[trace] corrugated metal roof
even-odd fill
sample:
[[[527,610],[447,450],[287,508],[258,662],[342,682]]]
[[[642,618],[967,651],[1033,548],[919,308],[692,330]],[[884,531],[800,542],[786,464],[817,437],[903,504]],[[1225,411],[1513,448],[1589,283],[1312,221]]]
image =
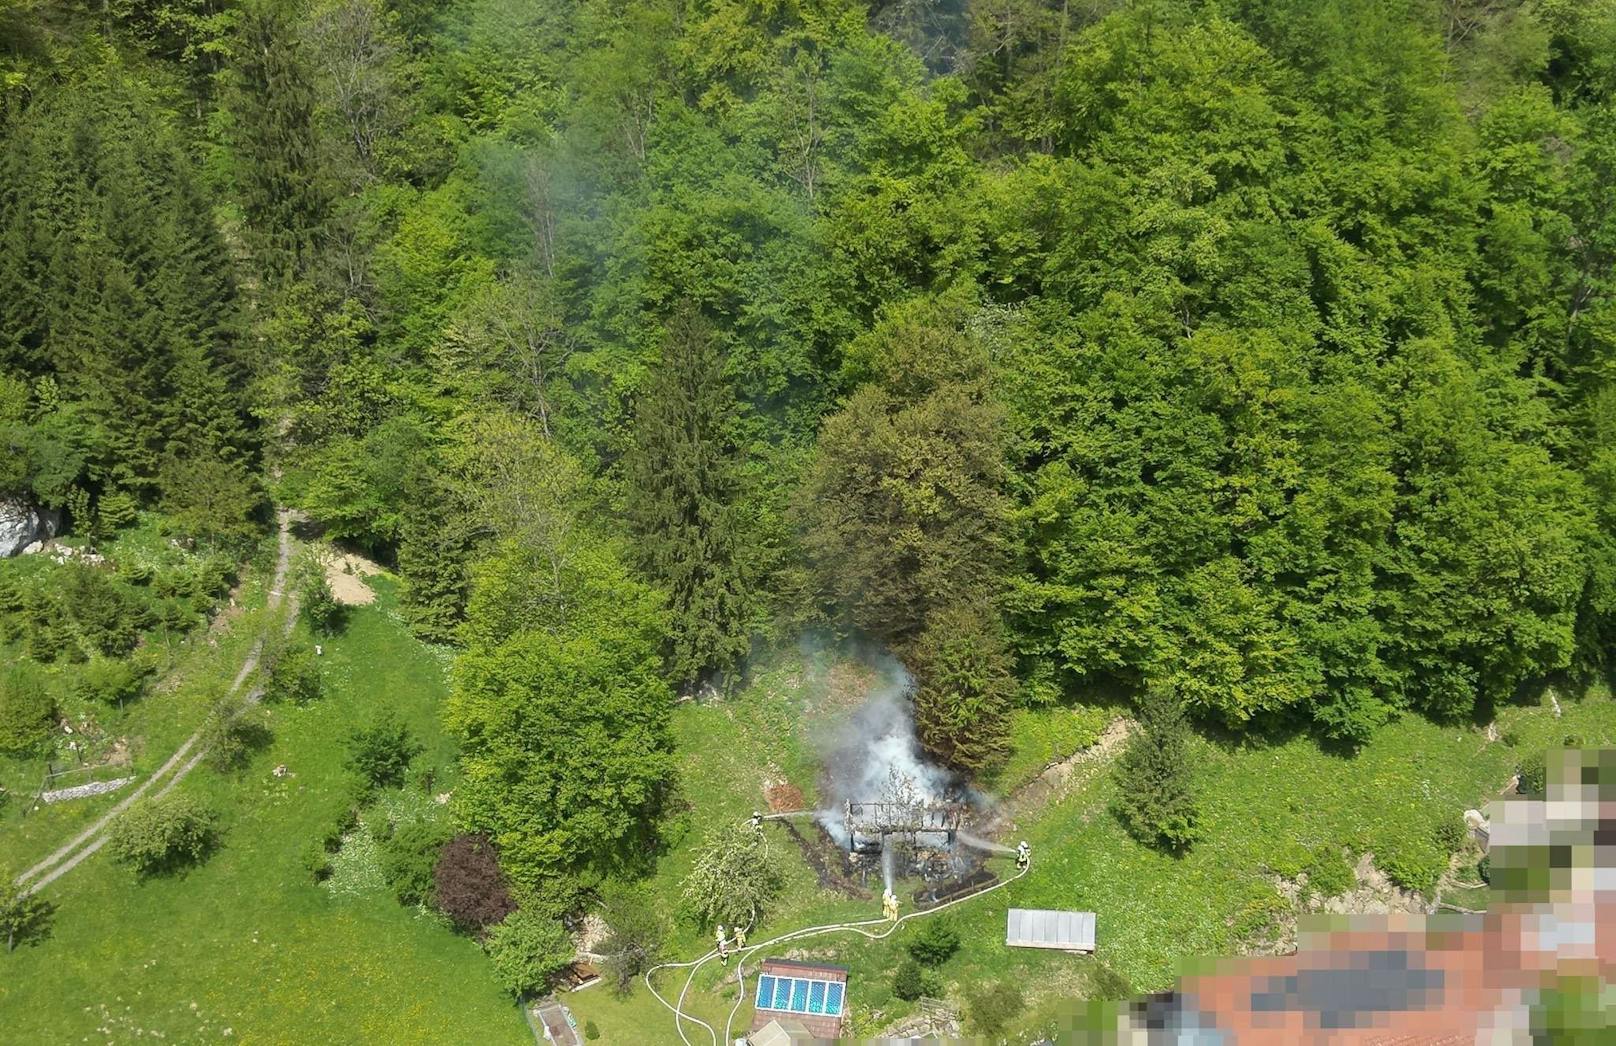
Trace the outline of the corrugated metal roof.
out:
[[[1091,952],[1095,950],[1096,915],[1091,912],[1021,909],[1013,908],[1008,911],[1006,945],[1013,947],[1028,947]]]

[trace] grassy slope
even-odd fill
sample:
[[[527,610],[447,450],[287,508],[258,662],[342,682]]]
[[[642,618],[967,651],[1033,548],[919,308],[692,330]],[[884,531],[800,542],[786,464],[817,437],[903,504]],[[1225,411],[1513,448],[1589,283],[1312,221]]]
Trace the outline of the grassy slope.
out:
[[[1034,847],[1035,869],[1026,879],[952,914],[966,944],[940,973],[955,1000],[965,986],[1001,978],[1014,979],[1030,992],[1025,1030],[1054,1030],[1060,1010],[1082,995],[1095,960],[1003,948],[1004,912],[1009,906],[1071,908],[1097,911],[1101,958],[1145,991],[1166,987],[1188,959],[1231,952],[1265,924],[1277,897],[1265,867],[1291,846],[1336,842],[1364,850],[1427,835],[1436,821],[1496,795],[1523,754],[1573,733],[1589,744],[1616,743],[1616,704],[1603,695],[1567,705],[1564,719],[1555,720],[1545,706],[1504,708],[1498,715],[1500,730],[1519,733],[1518,747],[1487,741],[1479,730],[1437,726],[1415,716],[1393,723],[1353,758],[1330,754],[1306,738],[1233,747],[1195,740],[1207,833],[1200,847],[1178,860],[1134,843],[1107,812],[1114,786],[1104,773],[1018,828]],[[760,781],[782,770],[811,796],[811,737],[821,724],[808,709],[845,702],[845,695],[827,697],[824,673],[786,659],[789,666],[764,674],[750,690],[729,704],[682,707],[676,715],[691,823],[659,865],[652,889],[670,912],[677,904],[678,886],[706,825],[743,817],[760,802]],[[813,955],[851,967],[853,1014],[864,1034],[909,1011],[886,987],[913,929],[908,926],[888,942],[872,943],[845,935],[820,938],[803,946]],[[580,1023],[593,1019],[607,1043],[678,1043],[671,1016],[641,988],[622,1000],[599,986],[567,999]],[[774,834],[790,885],[763,928],[764,936],[805,925],[874,915],[873,904],[836,900],[819,891],[784,836]],[[734,988],[718,991],[718,970],[703,970],[688,1010],[722,1026]],[[1050,711],[1052,731],[1041,735],[1034,722],[1020,725],[1017,744],[1044,753],[1064,735]],[[711,944],[683,926],[668,949],[674,959],[698,954]],[[684,975],[659,977],[664,994],[678,994]],[[1018,750],[1013,765],[1036,762]],[[737,1024],[750,1021],[750,1009],[743,1006]]]
[[[63,711],[70,718],[91,713],[110,735],[131,738],[132,773],[141,779],[155,770],[178,748],[204,718],[211,696],[226,690],[263,626],[259,618],[273,566],[273,542],[266,539],[244,572],[231,627],[212,631],[203,625],[183,637],[158,628],[147,639],[163,647],[159,690],[120,710],[103,706],[89,707],[66,701]],[[36,791],[46,760],[41,756],[0,755],[0,784],[11,789],[15,800],[0,808],[0,862],[20,870],[56,848],[122,798],[120,793],[38,808],[24,816],[23,805]],[[111,552],[149,561],[169,553],[160,537],[149,518],[143,527],[120,537]],[[31,556],[26,562],[9,561],[6,568],[49,572],[55,565]],[[92,778],[72,775],[55,786],[77,785]],[[109,770],[97,777],[114,776]]]
[[[135,883],[127,870],[98,854],[47,894],[61,906],[52,939],[1,959],[0,1024],[14,1041],[131,1041],[159,1030],[170,1042],[218,1039],[228,1027],[237,1041],[530,1042],[520,1011],[501,994],[474,944],[382,896],[339,898],[309,880],[302,853],[340,813],[347,799],[342,742],[352,723],[366,721],[385,705],[395,708],[429,746],[423,760],[447,764],[451,749],[436,715],[445,687],[443,659],[414,641],[394,615],[390,586],[382,582],[383,601],[355,613],[347,634],[326,646],[327,696],[311,707],[273,710],[274,744],[237,778],[199,770],[181,788],[215,803],[227,824],[223,846],[206,864],[179,878]],[[276,781],[269,770],[284,761],[293,775]]]

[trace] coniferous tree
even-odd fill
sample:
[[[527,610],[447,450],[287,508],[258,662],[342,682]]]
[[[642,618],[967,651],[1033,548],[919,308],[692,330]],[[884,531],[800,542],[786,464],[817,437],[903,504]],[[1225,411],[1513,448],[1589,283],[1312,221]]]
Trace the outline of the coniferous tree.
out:
[[[231,141],[236,157],[235,179],[260,268],[273,283],[308,274],[313,264],[321,223],[328,215],[330,195],[316,122],[315,72],[305,53],[291,10],[279,0],[261,0],[244,13],[232,83],[226,103],[230,113]]]
[[[917,680],[914,702],[915,723],[920,740],[927,750],[952,767],[969,772],[980,770],[1002,752],[1007,741],[1009,712],[1016,685],[1000,622],[991,608],[960,606],[937,611],[914,644],[910,658]]]
[[[1182,701],[1168,691],[1154,690],[1143,696],[1139,712],[1139,724],[1116,768],[1119,786],[1118,811],[1125,825],[1140,840],[1178,853],[1190,848],[1199,833],[1199,813],[1191,788],[1191,769],[1187,762],[1188,726]]]
[[[667,591],[671,610],[668,658],[671,677],[689,688],[730,671],[747,653],[750,610],[745,546],[739,511],[741,451],[734,442],[735,421],[739,408],[723,373],[723,357],[709,323],[687,310],[670,321],[660,365],[639,406],[635,446],[629,462],[630,514],[640,539],[639,550],[646,571]]]

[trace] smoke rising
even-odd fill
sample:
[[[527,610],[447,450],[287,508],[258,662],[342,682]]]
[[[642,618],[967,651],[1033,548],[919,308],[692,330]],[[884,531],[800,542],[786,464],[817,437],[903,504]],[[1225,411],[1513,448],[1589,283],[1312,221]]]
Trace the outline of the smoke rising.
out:
[[[890,655],[880,655],[871,662],[879,677],[862,705],[829,739],[824,758],[826,781],[823,791],[826,807],[817,814],[820,823],[841,843],[847,842],[844,803],[877,800],[888,797],[896,785],[907,786],[916,802],[942,801],[955,782],[946,770],[925,762],[915,729],[911,700],[915,682],[910,673]]]

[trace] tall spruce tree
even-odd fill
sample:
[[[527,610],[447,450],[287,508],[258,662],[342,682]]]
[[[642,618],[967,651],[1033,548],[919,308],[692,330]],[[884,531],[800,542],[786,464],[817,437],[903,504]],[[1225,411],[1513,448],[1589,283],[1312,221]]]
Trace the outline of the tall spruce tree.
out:
[[[750,610],[744,534],[740,514],[742,449],[734,442],[739,405],[724,375],[724,358],[711,324],[688,308],[669,321],[660,364],[638,407],[635,443],[626,468],[630,484],[629,514],[640,540],[638,546],[643,569],[667,592],[671,611],[667,655],[671,678],[688,689],[731,671],[748,651]]]
[[[299,38],[296,21],[280,0],[262,0],[244,12],[236,65],[226,101],[230,113],[231,141],[236,158],[235,179],[259,268],[273,282],[309,272],[322,222],[328,215],[330,194],[316,121],[315,75]]]
[[[113,488],[150,498],[161,491],[160,473],[168,461],[207,459],[240,473],[251,462],[252,446],[243,398],[237,301],[229,261],[178,135],[150,91],[113,64],[93,71],[84,82],[42,93],[18,120],[0,153],[0,238],[7,260],[0,268],[0,301],[6,301],[0,344],[0,366],[32,386],[28,407],[39,451],[31,485],[45,501],[64,497],[72,485],[96,494]]]
[[[1187,761],[1188,728],[1183,702],[1178,696],[1161,688],[1145,693],[1139,709],[1139,726],[1117,766],[1120,793],[1116,807],[1125,825],[1140,840],[1178,853],[1188,849],[1199,835],[1199,813],[1191,788],[1191,770]]]

